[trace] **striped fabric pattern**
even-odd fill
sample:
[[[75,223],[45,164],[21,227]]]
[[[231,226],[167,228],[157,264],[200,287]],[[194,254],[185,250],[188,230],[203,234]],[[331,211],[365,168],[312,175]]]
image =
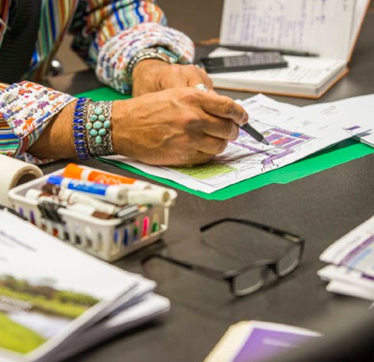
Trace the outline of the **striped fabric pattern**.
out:
[[[3,118],[2,114],[0,112],[0,153],[3,154],[11,156],[15,153],[19,146],[19,140],[15,135],[12,130],[12,129],[8,124]],[[3,83],[0,83],[0,94],[9,86]]]
[[[192,41],[185,35],[173,29],[166,27],[166,18],[163,12],[154,0],[35,0],[42,1],[42,6],[39,31],[35,50],[32,57],[29,72],[24,75],[24,79],[40,80],[47,73],[50,62],[54,56],[65,34],[69,31],[74,34],[73,48],[91,67],[96,69],[96,73],[102,82],[124,93],[131,93],[131,84],[125,83],[132,80],[126,74],[127,65],[138,50],[159,45],[166,47],[178,57],[180,63],[187,63],[193,61],[194,49]],[[72,100],[70,96],[58,95],[62,103],[55,108],[55,91],[34,84],[34,92],[23,97],[28,91],[26,84],[31,84],[26,82],[10,86],[0,84],[0,153],[20,158],[29,162],[42,163],[25,151],[38,139],[56,112],[50,114],[45,112],[45,108],[51,107],[59,111]],[[15,108],[23,107],[26,114],[33,114],[28,119],[16,118],[16,125],[10,121],[8,116],[1,113],[9,110],[9,106],[4,100],[8,91],[16,87],[21,96]],[[0,45],[6,31],[9,12],[13,0],[0,0]],[[40,96],[48,98],[40,104]],[[21,134],[16,134],[19,128],[25,131]]]

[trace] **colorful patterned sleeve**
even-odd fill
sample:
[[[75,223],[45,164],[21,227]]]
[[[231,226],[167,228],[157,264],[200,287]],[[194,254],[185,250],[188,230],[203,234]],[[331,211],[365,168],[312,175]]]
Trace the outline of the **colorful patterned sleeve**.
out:
[[[3,154],[37,164],[47,162],[52,160],[40,160],[27,153],[27,149],[37,140],[49,123],[52,118],[69,103],[75,99],[71,96],[29,81],[25,81],[8,86],[0,83],[0,154]]]
[[[96,70],[97,77],[104,83],[123,93],[131,93],[131,85],[126,70],[129,63],[133,56],[142,49],[157,46],[164,47],[178,57],[179,63],[189,63],[193,61],[194,53],[194,45],[190,38],[178,31],[167,27],[165,14],[156,4],[155,0],[140,0],[136,1],[130,0],[88,0],[79,4],[72,29],[76,34],[73,46]]]

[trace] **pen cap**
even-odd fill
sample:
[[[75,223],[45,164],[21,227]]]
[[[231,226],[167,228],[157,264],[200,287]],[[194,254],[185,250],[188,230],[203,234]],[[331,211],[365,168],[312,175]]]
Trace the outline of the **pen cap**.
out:
[[[43,190],[34,189],[30,189],[26,192],[25,196],[28,200],[32,200],[37,202],[37,203],[45,201],[59,205],[59,201],[56,195],[49,195],[42,191]]]
[[[96,211],[94,207],[86,204],[74,204],[72,205],[68,205],[68,209],[78,213],[81,214],[90,216]]]
[[[30,189],[26,191],[25,197],[28,199],[36,201],[40,196],[43,192],[40,190],[34,189]]]
[[[84,170],[85,169],[73,163],[69,163],[65,168],[63,174],[64,177],[75,179],[83,179],[82,176],[82,174]]]
[[[73,163],[70,163],[65,167],[63,177],[93,182],[108,185],[115,185],[126,184],[137,189],[143,189],[150,188],[150,184],[147,182],[138,180],[131,178],[109,173],[101,171],[86,167],[82,167]]]
[[[151,190],[137,191],[129,191],[127,195],[129,205],[130,204],[136,204],[140,205],[142,204],[161,205],[165,205],[169,202],[171,198],[170,194],[167,190],[159,189],[149,189]]]
[[[127,203],[128,203],[128,185],[124,185],[120,184],[122,185],[112,185],[108,186],[106,191],[105,196],[101,196],[93,194],[91,195],[94,197],[102,198],[104,200],[117,205],[123,205]]]

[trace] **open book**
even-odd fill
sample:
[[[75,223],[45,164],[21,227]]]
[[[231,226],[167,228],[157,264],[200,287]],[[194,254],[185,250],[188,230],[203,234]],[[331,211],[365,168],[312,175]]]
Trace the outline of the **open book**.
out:
[[[138,275],[126,272],[86,254],[79,250],[60,241],[27,222],[1,209],[0,214],[0,361],[38,361],[53,362],[66,358],[122,331],[145,322],[162,314],[169,310],[169,302],[166,298],[153,294],[155,283]]]
[[[314,0],[293,1],[283,0],[225,0],[220,35],[220,43],[221,47],[228,46],[253,47],[261,49],[269,49],[283,51],[288,62],[288,68],[230,73],[210,74],[215,87],[220,88],[314,98],[319,98],[331,87],[348,72],[348,65],[362,25],[370,0],[332,0],[328,1]],[[244,52],[228,52],[220,48],[220,52],[215,52],[210,56],[238,55]],[[304,56],[287,55],[287,53],[304,54]],[[305,56],[307,54],[315,56]]]

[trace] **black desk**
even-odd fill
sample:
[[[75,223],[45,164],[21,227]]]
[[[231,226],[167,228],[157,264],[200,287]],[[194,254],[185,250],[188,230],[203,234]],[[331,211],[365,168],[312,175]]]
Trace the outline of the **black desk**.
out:
[[[159,283],[158,292],[172,300],[172,311],[163,323],[140,328],[117,338],[71,360],[96,362],[109,361],[155,362],[176,361],[181,362],[202,361],[230,325],[241,320],[252,319],[291,324],[326,331],[331,329],[347,328],[353,320],[367,311],[370,303],[362,300],[334,295],[325,291],[325,283],[319,280],[315,272],[323,265],[318,260],[319,255],[327,246],[374,214],[374,156],[372,155],[285,185],[272,185],[223,202],[203,200],[180,191],[176,206],[172,211],[171,224],[162,244],[152,246],[151,250],[165,250],[170,255],[219,267],[220,261],[219,256],[199,243],[198,227],[203,223],[225,216],[234,216],[248,218],[301,234],[307,241],[306,253],[302,265],[293,275],[249,297],[238,299],[231,297],[225,285],[155,261],[149,267],[150,275]],[[374,13],[370,13],[365,22],[362,33],[354,54],[349,75],[339,82],[320,102],[325,102],[374,92]],[[85,88],[98,86],[92,75],[84,74],[62,76],[53,80],[53,85],[73,93],[80,91],[83,79]],[[130,271],[145,273],[138,262],[149,252],[149,248],[136,253],[118,262],[118,266]],[[314,101],[281,97],[276,97],[277,100],[303,105],[309,104]],[[111,166],[93,161],[88,164],[113,172],[128,173]],[[235,98],[249,98],[249,93],[224,92]],[[45,167],[44,171],[48,172],[63,167],[63,162]],[[249,242],[240,252],[251,254],[251,246]]]

